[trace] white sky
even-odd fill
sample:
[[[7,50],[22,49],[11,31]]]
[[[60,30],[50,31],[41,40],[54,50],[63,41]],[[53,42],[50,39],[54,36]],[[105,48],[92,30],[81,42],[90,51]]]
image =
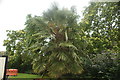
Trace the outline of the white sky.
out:
[[[59,4],[59,7],[64,7],[69,9],[72,6],[76,6],[77,10],[77,11],[81,16],[81,11],[85,10],[84,9],[83,7],[87,6],[89,1],[91,0],[0,0],[0,51],[4,51],[6,50],[4,46],[3,48],[3,39],[4,41],[7,37],[6,34],[6,30],[18,30],[23,29],[25,28],[24,23],[25,23],[27,14],[37,15],[41,15],[43,11],[47,10],[51,5],[51,3],[56,2]]]

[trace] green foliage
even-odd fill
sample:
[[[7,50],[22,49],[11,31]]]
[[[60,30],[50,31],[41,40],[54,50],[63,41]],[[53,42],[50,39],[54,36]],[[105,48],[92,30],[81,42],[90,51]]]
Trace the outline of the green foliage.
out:
[[[119,59],[120,55],[119,44],[119,10],[120,7],[119,7],[117,2],[111,3],[110,2],[104,3],[93,3],[93,2],[85,9],[84,13],[84,17],[80,23],[80,24],[83,28],[85,32],[88,39],[89,43],[87,47],[87,48],[91,62],[93,63],[89,64],[86,64],[85,62],[84,67],[86,72],[85,75],[88,75],[92,77],[96,77],[112,79],[112,78],[119,79],[118,75],[119,75],[120,68],[119,67]]]
[[[87,8],[86,9],[84,12],[84,18],[82,19],[81,26],[83,26],[85,31],[86,31],[87,36],[89,36],[93,47],[92,48],[94,49],[92,53],[103,53],[101,52],[107,49],[110,49],[111,51],[111,49],[115,51],[118,50],[117,46],[119,45],[118,36],[119,32],[119,28],[118,21],[119,23],[118,19],[119,21],[118,17],[119,13],[118,15],[118,3],[116,2],[114,3],[91,3],[91,5]]]
[[[76,13],[74,8],[72,6],[71,10],[65,9],[66,8],[60,9],[55,5],[54,4],[51,8],[44,12],[42,16],[35,16],[33,17],[30,15],[27,16],[27,20],[25,24],[26,26],[27,27],[23,30],[15,31],[9,31],[8,34],[8,39],[4,41],[4,45],[6,46],[8,54],[10,57],[9,63],[10,67],[17,68],[18,68],[19,66],[20,70],[24,69],[28,66],[31,66],[31,62],[35,73],[38,73],[44,75],[42,76],[46,75],[50,77],[56,78],[60,77],[65,74],[80,74],[84,71],[82,65],[83,64],[82,59],[82,58],[86,56],[81,54],[84,54],[86,46],[87,46],[86,39],[84,38],[83,40],[83,38],[85,35],[78,24],[78,16]]]
[[[26,25],[26,32],[31,30],[31,36],[29,36],[30,34],[27,35],[32,41],[29,48],[32,52],[34,56],[33,63],[32,61],[34,71],[38,73],[43,73],[43,75],[47,75],[51,77],[56,78],[61,76],[64,74],[70,73],[75,74],[79,74],[83,72],[81,56],[79,55],[83,54],[84,50],[78,50],[79,46],[77,46],[76,41],[83,43],[82,41],[77,41],[83,36],[81,36],[77,27],[79,27],[79,25],[77,23],[77,14],[69,10],[62,8],[64,9],[59,9],[58,7],[54,5],[52,8],[42,14],[44,15],[42,16],[40,21],[39,18],[41,16],[36,16],[29,19],[28,20],[27,22],[32,21],[34,21],[34,23],[29,24],[28,22]],[[34,28],[39,26],[38,30],[33,31],[35,30],[30,26],[34,24],[35,24]],[[39,21],[39,24],[36,22]],[[82,44],[81,47],[83,46]]]
[[[9,57],[8,69],[9,68],[15,68],[19,69],[19,72],[24,72],[28,70],[31,70],[32,69],[31,64],[31,58],[28,52],[27,50],[26,52],[26,47],[25,42],[26,44],[25,35],[25,31],[24,30],[21,30],[17,31],[8,31],[7,37],[8,36],[7,40],[4,40],[4,46],[6,46],[6,52]]]
[[[44,12],[42,16],[35,16],[33,17],[30,15],[27,16],[27,20],[25,24],[26,25],[25,29],[17,31],[8,31],[8,36],[7,40],[4,41],[4,45],[6,46],[7,52],[10,57],[9,65],[14,68],[27,69],[24,71],[30,70],[32,66],[34,72],[44,76],[48,76],[52,78],[59,78],[65,76],[67,76],[78,77],[78,78],[87,76],[104,78],[108,78],[108,79],[112,78],[119,79],[120,67],[119,62],[120,64],[120,43],[119,38],[120,40],[119,32],[120,34],[119,21],[119,9],[118,4],[117,2],[111,3],[94,3],[92,2],[85,10],[83,14],[84,18],[82,19],[80,23],[78,23],[79,16],[76,13],[74,7],[73,7],[69,10],[65,8],[60,9],[55,5],[54,4],[51,8]],[[30,68],[26,67],[30,66]]]
[[[101,78],[102,79],[103,78],[111,80],[115,79],[119,79],[118,74],[119,76],[119,63],[117,59],[117,55],[116,57],[117,54],[113,53],[102,53],[104,54],[99,54],[91,56],[92,64],[91,65],[85,64],[87,65],[84,65],[88,67],[85,67],[86,73],[83,74],[84,77],[91,76],[91,78]]]

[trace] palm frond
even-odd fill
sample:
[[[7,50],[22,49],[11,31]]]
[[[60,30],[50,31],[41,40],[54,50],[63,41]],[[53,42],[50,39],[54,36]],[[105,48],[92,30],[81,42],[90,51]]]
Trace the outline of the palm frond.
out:
[[[62,42],[64,43],[60,43],[59,46],[62,47],[67,47],[75,49],[73,50],[78,50],[77,47],[72,44],[73,43],[67,42]]]

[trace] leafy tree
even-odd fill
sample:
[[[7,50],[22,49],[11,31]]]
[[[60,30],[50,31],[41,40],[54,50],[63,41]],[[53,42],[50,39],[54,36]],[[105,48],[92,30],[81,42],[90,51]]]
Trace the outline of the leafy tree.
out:
[[[33,60],[33,68],[35,72],[39,73],[43,73],[43,75],[47,75],[51,77],[60,77],[65,74],[71,73],[72,74],[80,74],[83,72],[82,61],[82,55],[84,54],[86,45],[85,39],[81,39],[84,37],[84,33],[80,28],[77,22],[78,15],[77,15],[72,8],[72,10],[64,9],[66,8],[60,9],[55,5],[53,5],[52,8],[47,11],[43,13],[43,16],[39,16],[31,17],[29,14],[26,24],[26,29],[25,29],[27,33],[26,33],[30,43],[29,48],[29,50],[31,50],[33,54],[34,59]]]
[[[7,36],[8,36],[7,40],[4,40],[4,46],[6,46],[6,52],[9,57],[8,69],[9,68],[15,68],[19,69],[19,72],[25,72],[31,70],[32,68],[31,61],[32,63],[31,58],[27,50],[26,51],[26,47],[25,42],[26,42],[25,37],[25,31],[23,30],[16,31],[12,31],[8,30],[7,32],[8,32]]]
[[[101,53],[105,50],[113,50],[114,52],[118,52],[119,48],[118,49],[119,43],[118,37],[119,33],[119,26],[118,21],[119,23],[118,19],[119,18],[118,14],[119,16],[118,9],[119,11],[118,3],[116,2],[112,3],[108,2],[106,3],[91,3],[91,5],[87,8],[85,9],[84,13],[84,17],[81,23],[81,26],[83,26],[85,31],[86,31],[87,34],[90,38],[92,45],[93,46],[91,50],[93,50],[92,53]]]
[[[7,40],[4,41],[4,45],[8,47],[6,47],[9,57],[10,55],[10,66],[11,66],[15,68],[20,68],[20,70],[24,69],[26,67],[28,70],[27,65],[31,66],[30,62],[31,63],[32,62],[33,69],[35,73],[38,73],[44,75],[42,76],[47,75],[51,77],[57,78],[63,76],[61,75],[70,74],[80,74],[84,71],[82,66],[83,62],[82,62],[86,56],[87,55],[86,48],[87,44],[86,37],[81,27],[79,26],[78,21],[79,16],[76,13],[74,8],[72,6],[71,10],[65,9],[66,8],[60,9],[55,5],[54,4],[51,8],[44,12],[42,16],[35,16],[33,17],[30,15],[27,16],[27,20],[25,24],[26,26],[26,28],[22,30],[16,31],[9,31]]]
[[[85,67],[86,72],[88,72],[87,75],[91,75],[93,77],[102,76],[100,77],[108,78],[115,77],[113,78],[119,79],[119,77],[118,77],[120,69],[119,66],[120,49],[119,42],[119,9],[120,7],[119,7],[117,2],[111,3],[110,2],[104,3],[96,3],[92,2],[85,10],[84,13],[84,17],[80,23],[80,24],[84,30],[88,39],[89,39],[89,43],[87,47],[88,52],[92,62],[92,64],[90,65],[85,64],[84,69]],[[99,75],[99,72],[103,72],[101,73]],[[93,66],[97,66],[98,67],[93,67]],[[101,74],[103,75],[100,75]]]

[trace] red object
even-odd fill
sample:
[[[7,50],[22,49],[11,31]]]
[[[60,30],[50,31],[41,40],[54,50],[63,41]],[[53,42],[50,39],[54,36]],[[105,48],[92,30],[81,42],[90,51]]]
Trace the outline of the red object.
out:
[[[18,72],[18,69],[7,69],[7,71],[6,75],[11,76],[17,76]]]

